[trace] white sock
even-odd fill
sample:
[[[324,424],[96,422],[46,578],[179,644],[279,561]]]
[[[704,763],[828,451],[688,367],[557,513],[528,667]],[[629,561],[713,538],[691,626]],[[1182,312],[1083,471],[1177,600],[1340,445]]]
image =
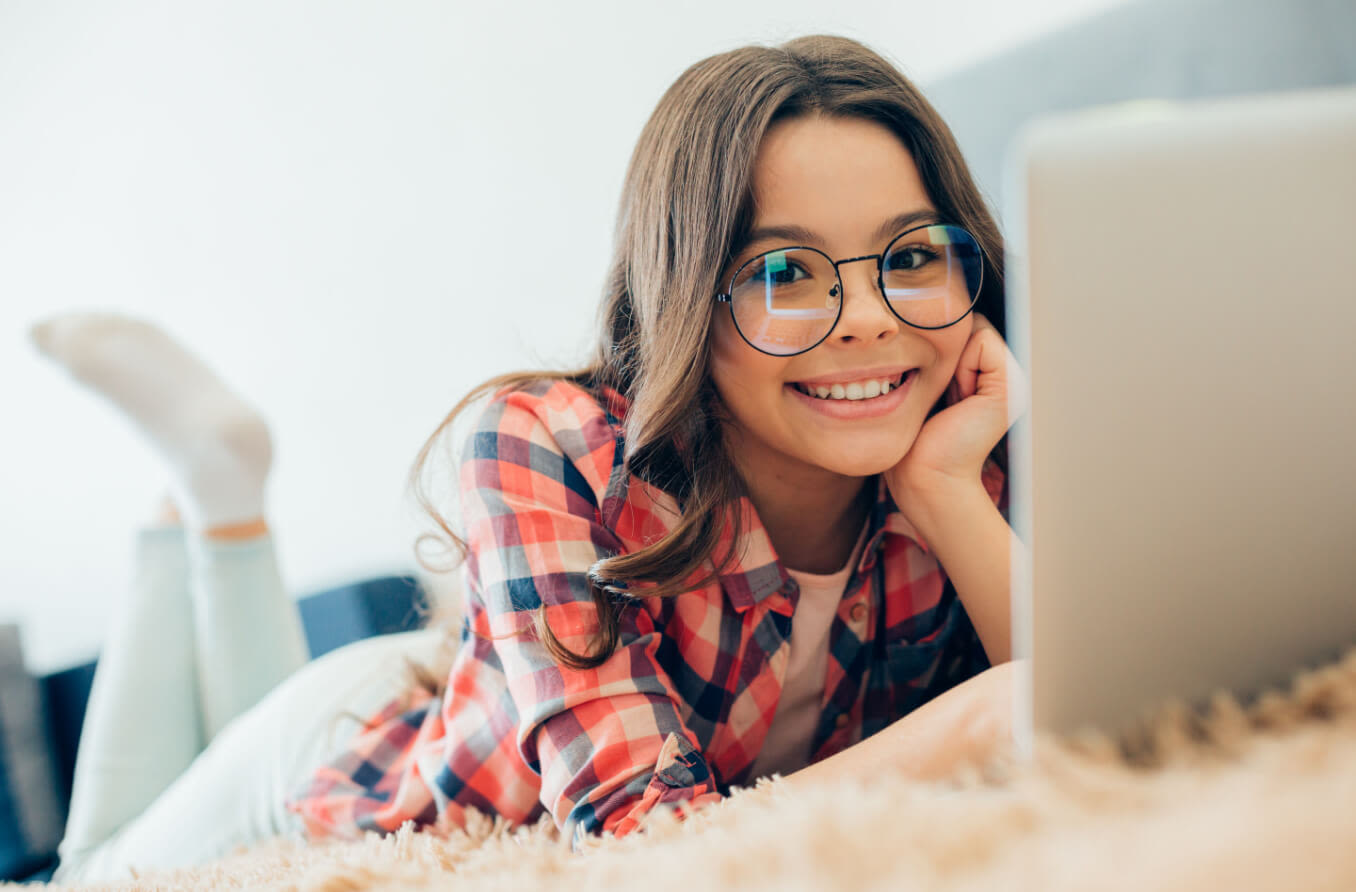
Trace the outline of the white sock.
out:
[[[112,314],[72,313],[39,322],[31,330],[31,338],[42,352],[63,366],[78,380],[119,407],[146,434],[172,470],[171,488],[189,526],[200,529],[251,521],[263,516],[264,488],[273,453],[268,430],[260,415],[232,393],[210,369],[159,329],[146,322]]]

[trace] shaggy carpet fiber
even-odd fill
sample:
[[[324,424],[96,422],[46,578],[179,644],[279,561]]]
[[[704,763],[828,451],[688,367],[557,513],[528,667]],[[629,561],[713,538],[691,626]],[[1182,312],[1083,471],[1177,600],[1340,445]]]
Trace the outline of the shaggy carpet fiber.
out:
[[[670,811],[656,812],[642,830],[621,839],[590,837],[583,851],[573,852],[549,822],[516,828],[486,817],[461,830],[411,832],[315,847],[276,841],[194,869],[143,875],[125,888],[340,890],[667,889],[1042,890],[1356,890],[1356,649],[1338,662],[1297,675],[1287,690],[1268,693],[1245,706],[1222,694],[1201,710],[1169,703],[1123,737],[1042,738],[1031,761],[998,760],[945,783],[924,784],[885,774],[870,783],[790,790],[773,777],[681,820]]]

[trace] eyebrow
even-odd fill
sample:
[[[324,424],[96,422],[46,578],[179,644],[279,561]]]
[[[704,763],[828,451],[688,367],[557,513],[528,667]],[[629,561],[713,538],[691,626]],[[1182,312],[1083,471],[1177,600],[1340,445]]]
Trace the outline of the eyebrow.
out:
[[[793,244],[810,245],[822,244],[824,239],[812,230],[798,225],[792,225],[761,227],[752,231],[740,250],[761,241],[773,239],[781,239]],[[873,235],[872,242],[880,242],[915,225],[939,222],[940,218],[937,212],[931,209],[919,209],[899,214],[881,224]]]

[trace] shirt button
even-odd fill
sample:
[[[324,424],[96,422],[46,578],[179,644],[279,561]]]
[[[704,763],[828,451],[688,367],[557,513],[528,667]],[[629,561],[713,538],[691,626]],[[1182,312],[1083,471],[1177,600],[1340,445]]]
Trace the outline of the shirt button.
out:
[[[850,617],[855,622],[860,622],[865,619],[867,612],[867,606],[863,603],[858,603],[853,605],[850,611]]]
[[[847,713],[843,713],[838,715],[835,721],[836,727],[841,728],[845,727],[850,722],[850,717]]]

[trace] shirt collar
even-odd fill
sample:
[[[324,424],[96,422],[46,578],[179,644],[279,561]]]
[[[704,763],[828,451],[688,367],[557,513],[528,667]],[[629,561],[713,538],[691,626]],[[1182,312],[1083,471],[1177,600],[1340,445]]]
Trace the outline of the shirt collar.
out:
[[[739,612],[745,611],[788,584],[790,576],[780,562],[754,507],[748,497],[742,497],[736,507],[741,513],[741,546],[735,558],[719,577],[720,583],[732,605]],[[926,552],[928,548],[912,525],[897,507],[882,476],[876,475],[877,496],[868,518],[867,540],[858,561],[857,572],[866,572],[874,566],[881,543],[886,535],[901,535],[913,541]],[[717,556],[724,554],[733,534],[733,525],[727,521],[722,528],[722,536],[715,552]]]

